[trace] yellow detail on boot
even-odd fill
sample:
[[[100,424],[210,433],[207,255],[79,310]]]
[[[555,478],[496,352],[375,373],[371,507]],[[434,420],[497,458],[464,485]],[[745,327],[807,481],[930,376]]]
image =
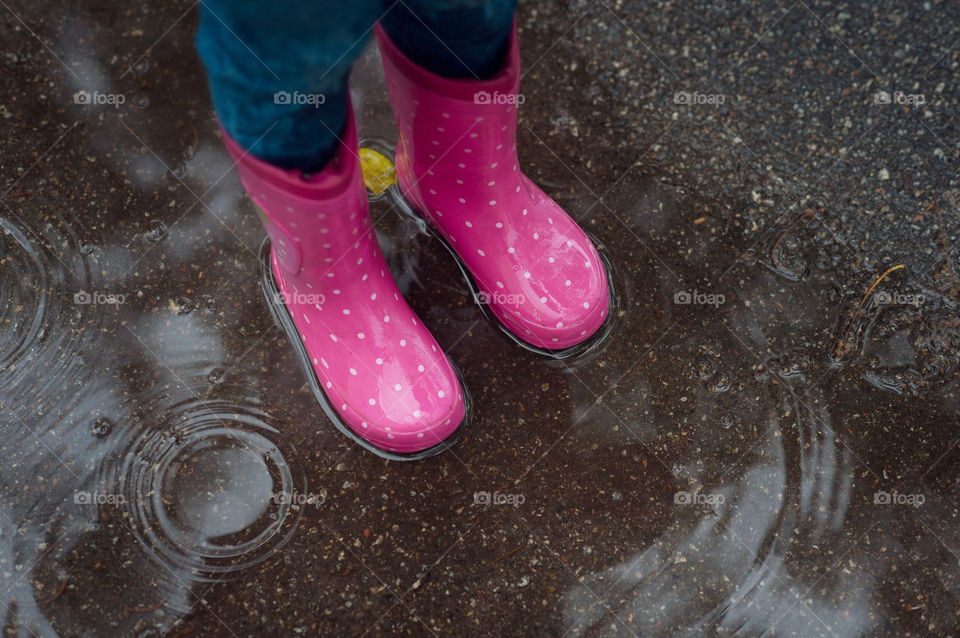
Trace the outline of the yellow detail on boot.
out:
[[[378,196],[387,190],[390,186],[396,182],[396,172],[393,162],[387,157],[373,149],[364,147],[359,149],[359,154],[364,182],[368,191]]]

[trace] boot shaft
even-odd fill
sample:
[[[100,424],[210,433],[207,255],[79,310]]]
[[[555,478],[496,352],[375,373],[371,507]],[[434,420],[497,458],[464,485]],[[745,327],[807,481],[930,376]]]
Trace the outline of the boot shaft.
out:
[[[295,275],[312,260],[331,263],[372,231],[357,150],[357,137],[352,109],[348,114],[339,149],[321,173],[307,175],[298,170],[286,170],[271,165],[246,152],[223,130],[224,143],[238,170],[243,186],[254,202],[280,264],[287,273]]]
[[[490,80],[457,79],[443,78],[413,63],[396,47],[379,24],[376,31],[392,106],[400,134],[397,154],[398,174],[419,179],[429,172],[455,179],[476,180],[488,178],[501,167],[512,168],[516,163],[517,92],[520,78],[519,52],[515,26],[511,32],[502,70]]]

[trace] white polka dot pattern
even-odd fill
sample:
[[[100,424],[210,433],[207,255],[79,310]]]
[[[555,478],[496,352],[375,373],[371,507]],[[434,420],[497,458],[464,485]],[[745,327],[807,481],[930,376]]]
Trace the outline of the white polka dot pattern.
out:
[[[367,200],[356,158],[356,137],[352,112],[336,162],[347,169],[337,174],[352,184],[346,188],[331,187],[331,177],[322,173],[307,181],[294,171],[281,171],[245,153],[228,137],[227,146],[237,164],[243,184],[263,213],[264,225],[271,238],[273,274],[280,291],[279,300],[289,312],[322,387],[344,424],[369,443],[392,452],[409,453],[432,447],[447,438],[464,418],[464,399],[459,380],[444,353],[401,296],[384,260],[367,209]]]
[[[595,247],[573,219],[518,169],[516,142],[517,113],[510,96],[516,96],[520,77],[516,37],[512,33],[504,70],[492,80],[477,82],[447,80],[426,72],[403,55],[378,26],[377,33],[388,89],[401,136],[396,164],[401,191],[450,242],[484,294],[497,318],[515,334],[534,345],[558,350],[582,342],[601,326],[610,307],[606,273]],[[479,91],[507,98],[496,100],[474,100]]]

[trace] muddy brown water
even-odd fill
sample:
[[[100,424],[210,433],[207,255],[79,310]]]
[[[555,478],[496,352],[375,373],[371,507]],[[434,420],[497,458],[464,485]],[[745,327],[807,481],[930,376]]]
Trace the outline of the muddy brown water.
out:
[[[219,139],[192,49],[193,12],[139,60],[137,56],[188,8],[168,3],[134,15],[90,3],[72,8],[11,6],[2,26],[7,57],[0,227],[0,490],[0,616],[7,636],[358,635],[956,635],[960,623],[958,259],[957,125],[945,114],[958,100],[950,86],[927,119],[954,171],[944,169],[934,149],[909,168],[911,184],[932,184],[938,193],[878,229],[847,210],[866,205],[835,176],[827,177],[812,200],[798,199],[765,165],[778,156],[798,176],[809,168],[773,136],[718,154],[697,127],[749,129],[726,111],[692,119],[670,100],[677,83],[642,48],[622,42],[679,18],[572,4],[564,9],[524,5],[519,15],[530,74],[519,139],[527,169],[610,253],[619,308],[609,338],[580,361],[553,361],[520,349],[484,318],[445,248],[380,199],[371,205],[381,243],[401,290],[464,374],[476,412],[465,438],[441,456],[414,463],[387,462],[353,446],[326,421],[287,342],[265,306],[256,273],[262,231]],[[360,134],[391,140],[394,134],[374,48],[369,48],[353,75]],[[776,48],[765,40],[744,62],[760,88],[777,76],[762,63]],[[125,94],[125,104],[83,107],[71,95],[88,88]],[[636,108],[635,75],[662,92],[658,111]],[[778,37],[791,38],[809,16],[771,3],[768,14],[788,13]],[[923,85],[934,95],[938,79],[956,72],[958,54],[948,52]],[[627,78],[605,51],[647,59]],[[549,77],[570,77],[584,92],[571,97]],[[899,121],[877,125],[896,150]],[[833,56],[849,64],[839,43],[814,40]],[[21,17],[61,59],[54,58],[11,13]],[[679,112],[682,129],[660,140]],[[599,138],[628,130],[621,141]]]

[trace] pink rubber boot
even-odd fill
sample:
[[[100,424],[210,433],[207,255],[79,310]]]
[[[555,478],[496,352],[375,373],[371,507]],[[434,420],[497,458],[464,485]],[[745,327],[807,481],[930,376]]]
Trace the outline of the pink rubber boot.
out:
[[[316,375],[318,399],[327,399],[327,413],[343,432],[368,449],[388,458],[419,458],[445,449],[465,416],[464,396],[457,374],[434,339],[401,296],[380,250],[370,217],[357,154],[357,140],[352,110],[338,152],[321,173],[306,178],[300,171],[281,170],[246,153],[224,133],[226,147],[237,164],[244,187],[258,207],[271,243],[270,268],[278,296],[274,308],[302,356],[312,365],[311,373]]]
[[[606,273],[595,247],[573,219],[519,170],[516,150],[517,96],[520,63],[515,27],[511,35],[504,69],[491,80],[444,79],[415,64],[396,47],[379,24],[376,31],[393,109],[400,133],[396,156],[397,177],[403,195],[439,230],[471,274],[481,296],[497,318],[512,334],[541,349],[560,350],[579,344],[596,332],[608,315],[610,302]]]

